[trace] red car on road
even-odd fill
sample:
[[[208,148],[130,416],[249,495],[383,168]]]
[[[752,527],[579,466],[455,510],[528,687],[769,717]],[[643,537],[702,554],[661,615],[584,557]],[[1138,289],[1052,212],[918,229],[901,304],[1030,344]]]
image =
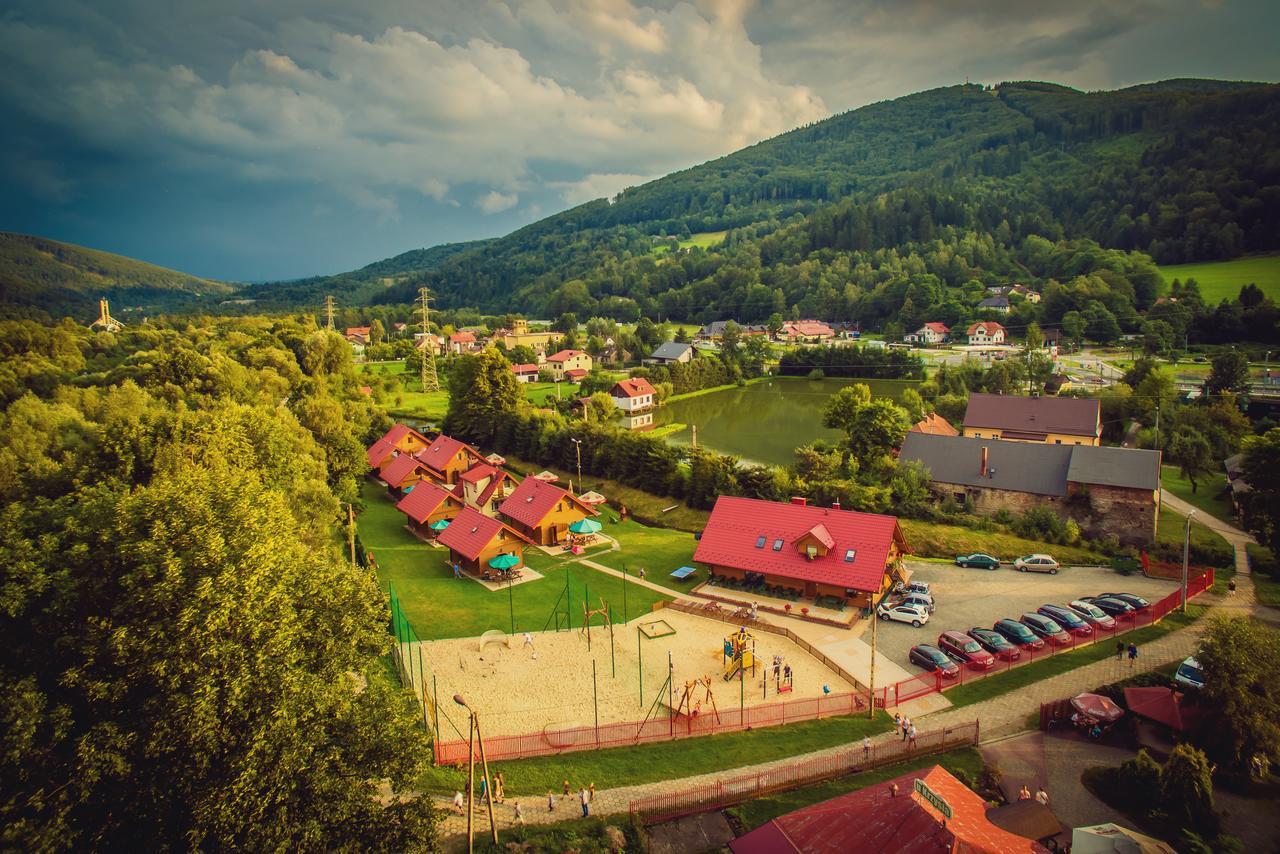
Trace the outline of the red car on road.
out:
[[[996,663],[995,657],[987,651],[974,639],[958,631],[946,631],[938,636],[937,646],[954,660],[960,663],[966,664],[975,670],[987,670],[993,668]]]

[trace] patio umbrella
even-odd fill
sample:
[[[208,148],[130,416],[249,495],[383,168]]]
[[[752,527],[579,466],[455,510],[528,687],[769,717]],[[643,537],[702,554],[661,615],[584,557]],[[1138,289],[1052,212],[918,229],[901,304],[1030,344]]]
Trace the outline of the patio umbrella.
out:
[[[584,518],[573,523],[569,526],[569,530],[576,534],[593,534],[599,532],[602,528],[601,523],[591,518]]]
[[[520,558],[512,554],[501,554],[489,560],[488,565],[495,569],[504,570],[508,570],[520,564]]]
[[[1102,723],[1111,724],[1119,720],[1124,714],[1124,710],[1107,697],[1092,693],[1083,693],[1073,697],[1070,701],[1071,706],[1078,712]]]
[[[429,527],[433,530],[439,532],[447,528],[450,524],[451,520],[447,519],[441,519],[434,522],[430,523]]]
[[[604,503],[606,500],[605,496],[595,491],[589,491],[579,496],[579,500],[590,506],[595,506]]]

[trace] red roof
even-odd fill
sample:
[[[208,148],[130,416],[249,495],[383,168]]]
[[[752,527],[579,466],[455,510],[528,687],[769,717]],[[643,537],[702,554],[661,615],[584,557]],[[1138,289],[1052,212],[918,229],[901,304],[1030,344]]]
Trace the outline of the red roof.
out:
[[[550,362],[562,362],[577,356],[585,355],[584,351],[573,349],[560,350],[546,360]]]
[[[902,537],[896,517],[728,496],[719,496],[694,554],[694,560],[708,564],[873,592],[880,591],[891,544]],[[823,542],[822,532],[833,542],[827,554],[810,559],[794,546],[796,541],[811,532]],[[844,558],[851,549],[853,553],[851,561]]]
[[[729,843],[734,854],[779,854],[783,852],[811,852],[872,851],[884,854],[927,852],[989,852],[995,854],[1006,852],[1047,852],[1042,845],[999,828],[987,819],[984,800],[940,766],[936,765],[783,815]],[[953,813],[949,819],[913,787],[918,778],[947,804]],[[899,792],[895,798],[892,787],[896,784]]]
[[[426,473],[427,467],[422,465],[413,455],[402,453],[385,466],[382,470],[381,477],[390,487],[397,488],[414,473],[419,470]]]
[[[578,368],[565,370],[565,376],[575,378],[585,377],[589,374],[589,370]]]
[[[416,432],[406,425],[397,423],[384,434],[383,440],[393,443],[397,443],[408,434]],[[425,437],[421,437],[423,438],[425,445]]]
[[[391,455],[395,448],[395,443],[385,437],[376,441],[367,451],[367,461],[370,467],[380,467]]]
[[[984,334],[989,335],[993,335],[998,331],[1004,331],[1004,327],[996,321],[981,321],[973,324],[967,330],[967,335],[974,335],[976,330],[980,327],[984,328]]]
[[[533,477],[528,477],[523,480],[512,494],[503,501],[499,508],[500,512],[512,519],[531,528],[537,527],[561,499],[567,498],[588,516],[595,515],[595,511],[564,489]]]
[[[405,514],[410,520],[421,524],[445,502],[451,500],[457,502],[456,498],[447,490],[436,484],[428,482],[419,482],[396,505],[396,509]]]
[[[459,476],[460,481],[471,483],[477,483],[484,479],[493,475],[496,471],[492,466],[486,463],[477,463],[463,473]]]
[[[631,398],[657,394],[655,390],[646,378],[638,377],[618,381],[610,390],[610,395],[614,397],[624,397]]]
[[[438,542],[458,553],[468,560],[475,560],[488,544],[502,531],[514,541],[525,544],[529,542],[523,535],[494,518],[488,517],[471,507],[466,507],[456,516],[448,527],[437,536]]]
[[[483,456],[476,450],[465,443],[441,433],[429,446],[416,454],[416,458],[437,472],[444,472],[449,462],[461,451],[466,451],[473,455],[476,460],[482,460]]]
[[[529,363],[523,363],[519,364],[515,364],[511,366],[512,371],[517,374],[530,373],[538,373],[539,368],[537,364]]]
[[[943,335],[947,334],[949,332],[949,328],[946,324],[939,322],[926,322],[924,327]]]
[[[1124,688],[1125,705],[1131,713],[1164,725],[1178,732],[1194,729],[1205,715],[1205,711],[1202,707],[1185,704],[1183,694],[1167,687],[1155,686],[1154,687]]]
[[[354,335],[356,336],[367,337],[370,335],[371,327],[367,326],[358,326],[356,327],[348,327],[345,331],[345,335],[350,336]]]
[[[496,475],[477,498],[476,505],[483,507],[490,501],[493,496],[504,483],[514,479],[505,471],[497,470]]]
[[[912,426],[910,432],[926,433],[931,435],[958,436],[959,432],[944,418],[936,413],[931,413],[923,419]]]
[[[454,343],[473,343],[477,340],[472,332],[458,332],[450,335],[449,340]]]
[[[827,336],[834,335],[834,330],[824,322],[812,320],[802,320],[785,323],[784,326],[790,333],[808,337],[823,336]]]

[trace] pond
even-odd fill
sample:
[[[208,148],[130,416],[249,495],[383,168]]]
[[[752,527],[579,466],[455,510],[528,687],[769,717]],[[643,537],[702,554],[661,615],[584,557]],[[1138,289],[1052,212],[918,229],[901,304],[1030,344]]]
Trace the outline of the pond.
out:
[[[816,380],[786,377],[679,400],[667,404],[654,411],[654,427],[678,422],[689,426],[666,437],[673,444],[687,445],[691,444],[693,424],[697,426],[698,446],[738,456],[745,461],[789,466],[794,460],[794,448],[818,439],[839,440],[844,434],[822,427],[822,409],[829,397],[853,381],[835,378]],[[871,380],[866,382],[875,397],[887,396],[897,399],[904,389],[919,385],[915,380]]]

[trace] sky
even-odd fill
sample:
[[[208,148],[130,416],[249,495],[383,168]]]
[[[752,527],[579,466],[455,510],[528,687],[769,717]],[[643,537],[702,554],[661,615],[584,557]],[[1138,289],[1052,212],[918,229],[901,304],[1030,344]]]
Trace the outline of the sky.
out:
[[[274,280],[345,271],[413,248],[504,234],[557,211],[725,154],[803,124],[874,102],[963,81],[1049,80],[1083,89],[1107,89],[1178,76],[1280,81],[1280,4],[1270,0],[1080,0],[1068,4],[1033,0],[688,0],[646,3],[625,0],[109,0],[7,0],[0,10],[0,227],[113,251],[198,275],[234,281]]]

